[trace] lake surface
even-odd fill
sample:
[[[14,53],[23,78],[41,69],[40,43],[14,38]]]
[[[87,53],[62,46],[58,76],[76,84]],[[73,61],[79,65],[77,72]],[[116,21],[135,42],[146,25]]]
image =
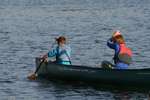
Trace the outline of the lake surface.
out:
[[[114,90],[100,89],[102,88],[96,89],[90,86],[65,84],[61,82],[56,82],[45,80],[29,81],[26,77],[31,71],[35,69],[35,64],[34,62],[35,58],[46,53],[52,47],[55,42],[54,38],[63,35],[68,38],[68,42],[72,48],[72,61],[74,65],[100,66],[101,61],[105,60],[112,61],[113,51],[106,46],[106,42],[109,37],[111,37],[113,30],[120,30],[124,36],[126,40],[127,45],[133,50],[134,56],[133,63],[129,68],[150,68],[150,23],[150,0],[0,0],[0,65],[1,69],[0,76],[0,100],[148,100],[148,91],[144,92],[122,90],[112,89]]]

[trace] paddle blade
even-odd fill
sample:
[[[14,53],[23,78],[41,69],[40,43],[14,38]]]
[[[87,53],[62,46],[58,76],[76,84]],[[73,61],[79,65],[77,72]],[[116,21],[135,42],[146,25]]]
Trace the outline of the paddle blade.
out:
[[[31,80],[36,80],[37,78],[36,74],[32,74],[27,77],[27,78]]]

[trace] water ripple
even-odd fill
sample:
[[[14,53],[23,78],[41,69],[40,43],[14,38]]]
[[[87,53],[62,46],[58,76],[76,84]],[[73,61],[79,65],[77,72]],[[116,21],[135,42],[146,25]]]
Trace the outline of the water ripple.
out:
[[[111,37],[112,31],[116,30],[120,30],[125,37],[128,46],[132,48],[133,52],[133,59],[134,61],[130,68],[149,68],[150,50],[149,44],[150,36],[150,22],[149,24],[150,16],[150,11],[149,6],[150,2],[147,0],[105,0],[61,0],[63,1],[55,0],[0,0],[0,59],[1,72],[0,75],[0,95],[3,100],[10,96],[14,96],[18,100],[27,100],[27,98],[34,100],[50,100],[48,99],[55,100],[59,99],[68,100],[100,100],[98,99],[108,100],[135,99],[147,100],[148,91],[143,93],[130,91],[119,91],[115,89],[113,90],[96,89],[85,84],[80,86],[80,85],[65,84],[62,82],[56,82],[45,80],[30,81],[25,78],[30,72],[30,71],[35,69],[35,57],[39,56],[46,53],[52,46],[55,42],[54,38],[61,35],[64,35],[68,37],[68,41],[72,48],[72,60],[73,64],[80,65],[85,65],[93,67],[100,66],[101,61],[105,60],[112,61],[113,51],[109,49],[106,45],[107,39]]]

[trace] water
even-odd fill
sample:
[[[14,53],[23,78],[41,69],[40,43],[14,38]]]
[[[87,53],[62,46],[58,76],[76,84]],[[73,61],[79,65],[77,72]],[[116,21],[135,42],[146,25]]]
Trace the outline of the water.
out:
[[[64,84],[60,82],[55,82],[46,80],[30,81],[25,78],[31,71],[35,69],[35,65],[34,61],[35,57],[42,55],[48,51],[51,47],[54,42],[54,38],[60,35],[66,35],[72,48],[72,63],[78,65],[99,66],[102,60],[107,60],[111,61],[111,56],[113,55],[113,51],[106,47],[106,41],[112,34],[112,30],[121,30],[121,31],[125,37],[128,46],[132,48],[134,53],[134,62],[130,68],[149,68],[150,60],[150,46],[149,48],[150,40],[149,42],[150,36],[150,1],[148,0],[60,0],[0,0],[0,64],[1,68],[0,79],[0,100],[68,100],[148,100],[148,91],[144,92],[121,90],[122,91],[115,89],[111,90],[96,89],[90,86],[75,85]]]

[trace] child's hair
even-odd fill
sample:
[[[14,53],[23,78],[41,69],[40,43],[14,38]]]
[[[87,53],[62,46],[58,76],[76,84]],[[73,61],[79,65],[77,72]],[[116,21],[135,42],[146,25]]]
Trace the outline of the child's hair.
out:
[[[61,37],[56,38],[56,40],[58,43],[62,42],[66,43],[66,38],[63,36],[59,36]]]
[[[121,44],[125,43],[124,37],[122,35],[118,35],[118,36],[113,37],[113,40],[118,43]]]

